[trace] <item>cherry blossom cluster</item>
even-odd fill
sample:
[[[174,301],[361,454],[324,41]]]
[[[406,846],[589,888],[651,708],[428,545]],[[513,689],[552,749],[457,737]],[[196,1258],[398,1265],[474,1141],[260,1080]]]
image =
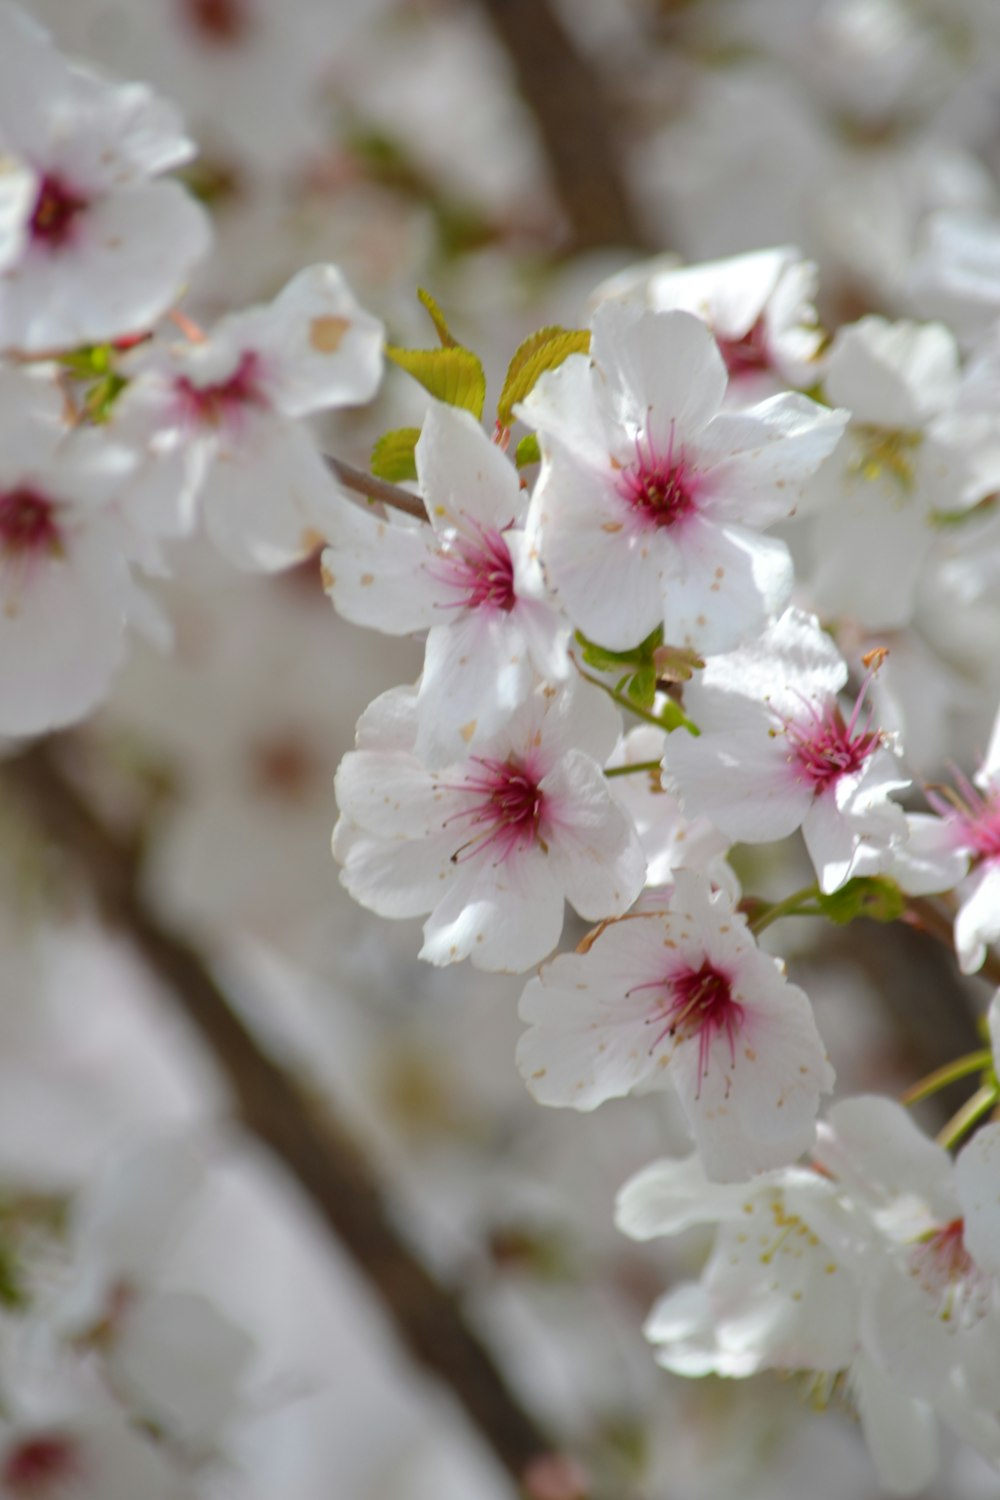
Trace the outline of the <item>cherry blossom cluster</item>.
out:
[[[647,1327],[662,1364],[684,1375],[802,1372],[820,1401],[841,1397],[857,1410],[885,1483],[906,1493],[934,1474],[937,1420],[1000,1465],[998,1125],[983,1122],[1000,1101],[993,1049],[956,1061],[948,1079],[979,1077],[979,1088],[936,1144],[889,1098],[830,1099],[836,1082],[808,993],[790,980],[769,929],[784,917],[913,919],[933,896],[966,974],[996,963],[1000,941],[1000,714],[978,701],[969,718],[984,754],[922,791],[918,781],[944,757],[924,745],[925,685],[960,658],[947,616],[987,598],[999,572],[1000,334],[872,315],[824,328],[816,268],[789,246],[690,267],[652,261],[598,287],[588,328],[543,327],[515,350],[493,420],[484,424],[484,368],[424,293],[441,348],[396,348],[331,264],[303,269],[271,300],[200,327],[180,305],[210,242],[207,214],[173,175],[194,153],[174,109],[142,85],[120,85],[63,58],[35,22],[0,0],[0,733],[26,737],[82,720],[106,697],[132,627],[168,644],[169,625],[140,580],[168,570],[171,544],[201,525],[225,560],[244,571],[278,571],[316,555],[332,606],[351,624],[423,642],[421,674],[371,702],[337,774],[333,852],[350,895],[386,919],[423,918],[422,959],[526,976],[517,1066],[539,1103],[590,1112],[609,1100],[657,1090],[673,1101],[695,1154],[649,1167],[621,1195],[620,1227],[639,1239],[715,1225],[716,1243],[700,1280],[671,1291]],[[166,1220],[191,1189],[190,1162],[166,1161],[167,1190],[150,1203],[148,1167],[123,1177],[79,1222],[64,1296],[11,1328],[0,1358],[19,1373],[0,1382],[0,1475],[12,1495],[46,1494],[96,1464],[103,1496],[178,1493],[175,1469],[202,1462],[237,1407],[250,1352],[238,1328],[147,1278]],[[374,400],[386,354],[422,388],[419,425],[387,432],[372,453],[371,499],[346,494],[305,419]],[[757,893],[745,846],[777,846],[785,870],[797,834],[810,884],[772,900]],[[986,252],[967,226],[951,225],[922,268],[925,283],[954,293],[953,267]]]
[[[322,567],[327,592],[346,619],[392,634],[427,633],[421,678],[373,702],[338,773],[334,852],[351,895],[386,918],[425,917],[422,959],[535,975],[523,990],[518,1068],[540,1103],[586,1110],[630,1093],[670,1090],[698,1153],[690,1162],[654,1169],[626,1194],[622,1221],[630,1232],[655,1194],[657,1232],[747,1214],[746,1252],[717,1251],[699,1288],[673,1294],[649,1326],[667,1367],[691,1374],[807,1369],[858,1409],[886,1483],[912,1491],[933,1473],[932,1413],[998,1461],[997,1393],[958,1352],[922,1359],[919,1389],[902,1395],[903,1356],[831,1300],[825,1266],[855,1310],[871,1301],[903,1341],[904,1303],[866,1289],[901,1276],[927,1329],[990,1280],[1000,1247],[990,1243],[988,1126],[959,1157],[959,1180],[978,1162],[976,1209],[958,1186],[890,1232],[880,1218],[919,1183],[921,1161],[951,1162],[891,1100],[838,1104],[816,1125],[835,1080],[809,999],[759,936],[783,915],[902,917],[913,899],[941,893],[955,904],[954,946],[964,971],[978,971],[1000,934],[997,729],[978,769],[917,801],[906,738],[914,688],[892,670],[927,577],[946,568],[988,569],[997,422],[981,396],[985,354],[964,362],[948,327],[864,318],[827,335],[814,313],[815,271],[790,250],[687,269],[652,269],[601,289],[583,348],[564,330],[544,330],[515,355],[492,434],[479,421],[480,396],[439,389],[431,355],[405,365],[437,396],[411,446],[415,487],[427,519],[343,503]],[[774,904],[744,891],[726,854],[735,845],[775,845],[799,831],[816,880]],[[858,1168],[830,1166],[837,1134],[871,1132],[865,1110],[882,1111],[917,1163],[863,1190]],[[975,1059],[987,1083],[951,1145],[998,1102],[993,1060]],[[835,1336],[821,1351],[785,1325],[796,1303]],[[567,904],[592,927],[573,951],[557,953]],[[816,1197],[849,1224],[838,1240],[811,1207]],[[759,1309],[762,1277],[781,1306],[772,1319]],[[715,1353],[731,1327],[738,1358]],[[530,433],[513,446],[515,420]]]
[[[164,175],[194,155],[174,110],[142,85],[116,85],[60,57],[40,28],[12,6],[0,5],[0,146],[5,167],[0,212],[0,733],[30,735],[82,718],[106,695],[131,626],[162,637],[170,630],[136,576],[164,571],[163,542],[189,532],[201,512],[209,536],[238,567],[281,569],[309,554],[326,533],[336,485],[302,419],[313,412],[370,399],[381,377],[382,324],[359,307],[336,267],[316,265],[298,274],[270,305],[233,314],[205,332],[173,310],[193,267],[209,247],[208,217],[187,191]]]
[[[67,1227],[58,1231],[66,1209],[54,1201],[47,1216],[45,1200],[14,1201],[5,1212],[5,1238],[33,1250],[5,1268],[5,1312],[0,1331],[0,1491],[15,1500],[40,1496],[99,1495],[109,1500],[178,1500],[200,1494],[203,1477],[224,1462],[233,1428],[246,1416],[255,1351],[250,1336],[204,1295],[175,1284],[169,1274],[170,1251],[210,1179],[208,1169],[188,1141],[175,1138],[150,1142],[113,1161],[69,1206]]]

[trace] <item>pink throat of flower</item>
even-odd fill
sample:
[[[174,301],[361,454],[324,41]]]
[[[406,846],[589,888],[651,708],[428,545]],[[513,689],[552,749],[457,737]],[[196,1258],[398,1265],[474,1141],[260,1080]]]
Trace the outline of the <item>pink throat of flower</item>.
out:
[[[439,606],[443,608],[487,609],[509,613],[518,601],[515,590],[513,560],[500,530],[472,521],[471,525],[475,533],[473,537],[459,533],[437,557],[429,569],[431,576],[458,595],[451,603]]]
[[[926,794],[929,805],[953,826],[956,844],[969,850],[978,860],[1000,860],[1000,790],[995,788],[983,795],[960,771],[955,771],[956,788],[929,789]]]
[[[59,550],[61,538],[60,531],[55,519],[55,505],[30,487],[24,486],[0,493],[0,555],[17,558],[30,558],[45,553],[54,553]]]
[[[180,0],[182,15],[193,30],[209,44],[222,47],[241,42],[249,29],[251,20],[246,0]]]
[[[47,174],[42,177],[30,222],[31,241],[57,250],[65,245],[71,237],[77,218],[88,206],[88,201],[57,176]]]
[[[248,407],[259,407],[266,404],[260,386],[260,358],[251,350],[242,355],[234,372],[226,380],[200,387],[185,375],[175,379],[174,387],[183,415],[194,425],[217,427],[235,419]]]
[[[537,844],[544,850],[546,846],[541,832],[545,809],[545,799],[536,777],[526,765],[513,756],[504,761],[493,758],[474,756],[470,759],[477,769],[460,783],[442,784],[447,790],[467,793],[474,799],[470,805],[448,819],[448,823],[461,824],[468,837],[451,856],[452,862],[458,864],[492,849],[496,865]]]
[[[768,347],[766,326],[763,318],[759,318],[748,332],[738,339],[726,339],[716,335],[718,346],[730,376],[735,377],[771,369],[771,359]]]
[[[865,678],[850,716],[846,723],[835,698],[819,705],[803,698],[803,715],[786,721],[785,732],[792,751],[790,758],[800,779],[804,779],[819,795],[844,776],[858,773],[883,742],[881,733],[870,729],[871,714],[862,727],[860,720],[864,699],[874,673],[874,667]]]
[[[705,958],[698,970],[690,967],[677,970],[665,978],[634,987],[628,994],[647,989],[666,990],[666,997],[645,1023],[662,1027],[649,1049],[652,1054],[665,1038],[686,1041],[697,1037],[699,1050],[699,1084],[707,1076],[712,1045],[717,1035],[724,1034],[729,1046],[731,1061],[735,1060],[736,1041],[744,1022],[745,1008],[734,996],[731,978]]]
[[[674,426],[672,422],[666,453],[658,453],[653,440],[648,433],[638,435],[635,442],[635,461],[619,473],[617,491],[626,503],[633,517],[645,528],[661,529],[674,527],[696,512],[699,476],[686,458],[683,449],[675,445]]]
[[[26,1437],[9,1449],[0,1470],[3,1492],[24,1500],[48,1500],[48,1496],[62,1495],[65,1486],[82,1476],[83,1466],[79,1444],[72,1435],[49,1431]]]

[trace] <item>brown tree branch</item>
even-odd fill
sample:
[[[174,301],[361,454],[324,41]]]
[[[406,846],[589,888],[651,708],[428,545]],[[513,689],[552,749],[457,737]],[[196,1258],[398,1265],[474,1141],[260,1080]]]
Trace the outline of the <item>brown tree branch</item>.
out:
[[[559,198],[571,226],[573,251],[620,245],[640,250],[653,248],[631,201],[615,142],[615,133],[600,81],[576,47],[548,0],[479,0],[512,60],[523,96],[532,110],[545,148]]]
[[[326,455],[326,464],[343,487],[366,498],[379,501],[393,508],[424,521],[428,519],[426,507],[421,499],[400,487],[365,472],[335,457]]]
[[[41,742],[0,765],[0,787],[35,824],[53,849],[81,871],[108,922],[123,932],[168,991],[209,1050],[231,1089],[242,1124],[283,1162],[375,1292],[412,1356],[447,1385],[507,1472],[525,1488],[531,1467],[552,1453],[552,1446],[514,1395],[481,1342],[466,1323],[455,1296],[429,1273],[398,1235],[370,1167],[350,1135],[329,1109],[317,1105],[266,1055],[231,1006],[197,950],[162,924],[138,893],[135,856],[95,815],[62,771],[51,742]]]

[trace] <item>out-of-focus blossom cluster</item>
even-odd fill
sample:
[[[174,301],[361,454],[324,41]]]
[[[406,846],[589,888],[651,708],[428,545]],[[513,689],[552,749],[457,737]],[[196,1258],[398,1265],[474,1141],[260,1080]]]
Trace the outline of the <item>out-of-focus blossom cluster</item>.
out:
[[[855,1412],[885,1488],[914,1494],[936,1479],[973,1498],[1000,1466],[1000,1095],[996,999],[989,1046],[931,1058],[913,1101],[966,1081],[968,1096],[934,1141],[892,1095],[913,1081],[905,1046],[847,964],[836,996],[797,933],[934,922],[967,976],[1000,966],[1000,236],[990,104],[1000,73],[1000,30],[990,5],[877,1],[562,7],[565,23],[629,92],[630,170],[642,213],[679,254],[531,273],[530,256],[565,234],[530,123],[482,18],[460,6],[155,2],[145,18],[115,0],[82,0],[71,21],[40,3],[67,55],[34,18],[0,0],[0,733],[17,755],[27,739],[93,719],[62,744],[73,779],[141,832],[143,899],[205,945],[262,1043],[340,1098],[400,1194],[409,1233],[469,1295],[514,1378],[620,1492],[709,1495],[726,1483],[698,1450],[670,1473],[669,1436],[689,1426],[682,1411],[654,1421],[655,1385],[631,1337],[660,1263],[605,1234],[614,1183],[666,1148],[621,1191],[617,1223],[636,1241],[700,1231],[707,1262],[667,1250],[678,1281],[645,1327],[661,1365],[685,1377],[796,1374],[816,1403]],[[247,1328],[197,1285],[171,1284],[168,1251],[212,1170],[177,1139],[149,1145],[82,1187],[0,1203],[0,1492],[16,1500],[238,1493],[251,1408],[302,1399],[269,1391]],[[11,991],[36,993],[35,898],[55,899],[13,819]],[[749,1463],[765,1494],[795,1471],[798,1431],[788,1394],[728,1396],[759,1433],[758,1398],[781,1434],[775,1472]],[[580,1335],[543,1333],[518,1277],[591,1303]],[[399,1471],[351,1481],[391,1500],[426,1493],[402,1456]],[[326,843],[336,765],[333,854],[348,895],[394,931],[339,905]],[[847,1427],[830,1426],[846,1449],[845,1485],[871,1485]],[[114,83],[103,66],[143,76],[183,105],[188,126],[151,85]],[[694,1399],[702,1433],[725,1423],[707,1396]],[[506,974],[526,976],[515,1031]]]

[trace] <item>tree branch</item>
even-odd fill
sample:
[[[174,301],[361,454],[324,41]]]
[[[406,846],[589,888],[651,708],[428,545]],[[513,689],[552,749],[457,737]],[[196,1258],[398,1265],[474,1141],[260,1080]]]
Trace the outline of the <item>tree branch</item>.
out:
[[[555,182],[556,192],[572,228],[572,249],[577,251],[615,245],[647,250],[652,247],[630,199],[615,143],[615,133],[599,79],[578,51],[547,0],[479,0],[514,63],[522,94],[534,113]]]
[[[371,1169],[350,1135],[329,1109],[317,1105],[266,1055],[231,1006],[198,951],[162,924],[138,894],[134,853],[99,820],[61,770],[52,742],[41,742],[0,765],[0,786],[56,850],[83,873],[107,921],[125,934],[201,1037],[229,1084],[241,1123],[284,1163],[380,1299],[405,1346],[420,1364],[447,1384],[501,1464],[519,1485],[527,1485],[531,1466],[552,1453],[552,1446],[517,1400],[481,1342],[467,1325],[454,1295],[429,1273],[397,1234]]]
[[[391,507],[424,521],[428,520],[427,510],[422,500],[402,488],[367,473],[333,456],[326,455],[325,460],[332,473],[345,488],[369,499],[377,500]]]

